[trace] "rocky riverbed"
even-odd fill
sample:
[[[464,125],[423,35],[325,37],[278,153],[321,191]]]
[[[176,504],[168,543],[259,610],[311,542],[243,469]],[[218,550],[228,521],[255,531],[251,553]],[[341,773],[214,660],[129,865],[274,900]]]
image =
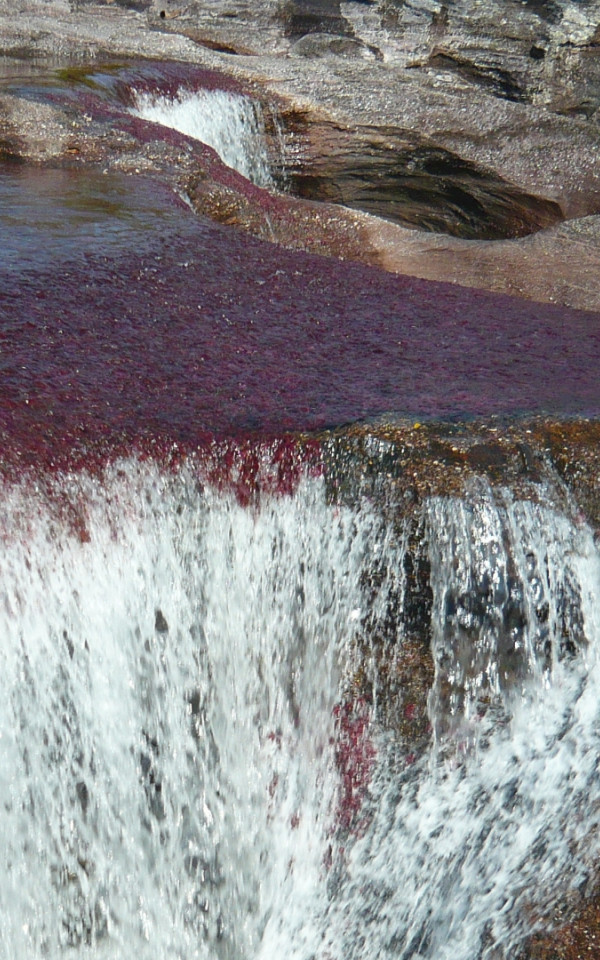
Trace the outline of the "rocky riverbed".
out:
[[[166,59],[222,72],[254,92],[272,121],[271,156],[281,179],[301,199],[280,201],[287,213],[271,219],[272,237],[282,244],[382,264],[386,269],[590,309],[598,308],[596,257],[600,197],[597,136],[599,77],[597,50],[598,4],[497,3],[460,8],[444,3],[331,3],[312,0],[284,3],[80,3],[57,2],[1,4],[0,23],[5,78],[38,70],[46,64],[78,66],[135,57]],[[20,94],[4,80],[1,129],[4,151],[45,163],[95,161],[135,169],[138,146],[101,135],[82,108],[70,111]],[[195,202],[203,212],[258,233],[266,231],[261,199],[250,200],[241,188],[219,189],[208,179]],[[156,165],[147,146],[136,167]]]
[[[570,514],[600,531],[599,325],[600,177],[598,128],[600,88],[600,2],[445,2],[430,0],[322,0],[173,2],[57,0],[0,2],[0,191],[3,201],[2,307],[4,311],[1,420],[5,473],[43,465],[50,471],[104,458],[132,443],[145,448],[190,450],[217,434],[295,436],[290,448],[318,442],[334,496],[342,498],[396,484],[407,511],[428,496],[462,494],[480,480],[532,499],[550,493]],[[272,183],[254,184],[224,164],[210,147],[133,115],[133,89],[174,95],[181,90],[221,90],[258,103]],[[548,933],[532,940],[523,957],[568,960],[592,955],[600,929],[598,890],[592,882],[579,899],[559,904]],[[433,667],[427,647],[414,641],[398,671],[414,692],[410,711],[385,718],[415,751],[423,745]],[[427,612],[426,575],[417,551],[410,574],[416,637],[427,633],[414,611]],[[368,680],[356,674],[357,697],[368,697]],[[252,496],[252,462],[239,494]],[[29,228],[43,223],[45,241],[40,247]],[[84,231],[66,237],[62,221]]]

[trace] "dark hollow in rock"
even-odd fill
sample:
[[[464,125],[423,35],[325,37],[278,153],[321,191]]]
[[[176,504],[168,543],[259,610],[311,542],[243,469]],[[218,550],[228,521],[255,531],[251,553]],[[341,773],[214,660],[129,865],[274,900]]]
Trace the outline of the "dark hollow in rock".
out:
[[[117,6],[133,10],[139,12],[147,11],[151,6],[150,0],[114,0]]]
[[[186,29],[184,33],[194,42],[201,46],[219,53],[223,53],[233,55],[244,55],[251,56],[252,52],[244,48],[221,42],[204,36],[200,33],[192,29]]]
[[[489,66],[481,66],[464,58],[442,51],[436,51],[427,61],[428,66],[438,70],[450,71],[465,79],[472,81],[483,87],[491,89],[498,97],[517,102],[526,101],[528,98],[517,78],[504,68]]]
[[[0,138],[0,163],[24,164],[25,162],[23,158],[19,154],[19,145],[8,138]]]
[[[340,8],[340,0],[287,0],[280,8],[278,16],[283,22],[285,36],[292,38],[298,38],[313,32],[346,35],[353,35],[353,29],[347,20],[342,16]]]
[[[314,57],[334,56],[347,58],[382,59],[382,53],[376,48],[352,37],[340,36],[333,36],[329,34],[317,33],[309,33],[302,37],[293,44],[290,53],[295,56],[316,58]]]
[[[323,124],[315,133],[314,125],[309,139],[287,164],[282,176],[292,193],[304,199],[333,203],[360,210],[403,225],[468,239],[505,239],[525,236],[561,222],[564,218],[560,206],[551,200],[530,194],[491,172],[440,147],[409,140],[402,130],[387,128],[361,128],[354,132]]]
[[[152,5],[153,0],[75,0],[75,2],[72,1],[72,7],[76,10],[82,7],[95,5],[110,6],[114,4],[118,7],[131,10],[138,12],[143,12],[148,10]]]
[[[532,45],[529,52],[529,56],[534,60],[542,60],[545,58],[546,52],[542,47],[536,45]]]
[[[563,12],[562,5],[554,0],[522,0],[523,5],[530,11],[541,19],[552,24],[560,23],[563,18]]]

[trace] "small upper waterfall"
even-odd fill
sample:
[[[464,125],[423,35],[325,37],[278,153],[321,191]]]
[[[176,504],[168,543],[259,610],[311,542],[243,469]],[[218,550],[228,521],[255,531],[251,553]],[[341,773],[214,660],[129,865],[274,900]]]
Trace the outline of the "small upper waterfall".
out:
[[[171,470],[131,458],[116,461],[95,476],[84,471],[2,484],[0,732],[0,837],[5,861],[0,883],[0,955],[7,960],[176,957],[184,960],[297,958],[461,960],[513,958],[526,932],[549,916],[558,877],[563,894],[585,888],[598,854],[599,605],[600,557],[589,528],[563,510],[481,486],[465,498],[429,498],[408,511],[361,495],[343,503],[322,476],[306,473],[286,495],[266,490],[244,504],[192,459]],[[419,658],[431,660],[430,694],[415,692],[402,669],[421,670]],[[425,598],[420,624],[412,611],[417,588]]]
[[[201,141],[214,149],[225,163],[259,186],[268,187],[273,186],[264,132],[264,124],[260,105],[244,95],[223,90],[208,90],[186,91],[182,89],[173,97],[151,92],[135,92],[132,112],[139,117],[169,127]]]

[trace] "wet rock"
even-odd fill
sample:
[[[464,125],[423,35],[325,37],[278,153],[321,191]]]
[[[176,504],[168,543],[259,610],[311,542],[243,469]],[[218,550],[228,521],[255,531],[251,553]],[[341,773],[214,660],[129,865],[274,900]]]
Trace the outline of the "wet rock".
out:
[[[381,127],[375,128],[362,127],[350,129],[331,124],[312,122],[304,130],[298,126],[294,131],[294,154],[284,168],[284,174],[293,192],[307,199],[336,203],[373,214],[381,218],[435,232],[468,238],[492,239],[523,236],[551,226],[562,219],[561,207],[554,202],[525,193],[476,164],[464,161],[458,155],[440,148],[423,138],[402,129]]]
[[[164,820],[166,815],[164,802],[162,781],[158,769],[158,762],[160,751],[157,739],[142,730],[144,741],[144,749],[140,751],[139,760],[141,778],[147,798],[148,807],[152,815],[159,821]]]
[[[389,420],[380,424],[356,425],[324,436],[324,455],[331,497],[343,502],[353,502],[359,495],[372,499],[383,508],[387,497],[410,513],[422,499],[434,496],[463,496],[475,477],[482,478],[494,488],[504,486],[514,491],[515,496],[531,500],[552,494],[561,508],[569,512],[568,497],[573,496],[586,521],[594,528],[600,528],[600,498],[594,476],[600,474],[600,424],[597,419],[558,419],[543,417],[532,420],[499,418],[486,421],[434,422],[417,423]],[[523,471],[523,451],[525,447],[531,468]]]
[[[194,177],[188,182],[187,192],[194,209],[200,214],[208,217],[217,222],[242,228],[255,236],[271,239],[273,235],[273,226],[266,213],[262,212],[259,205],[253,203],[251,199],[224,185],[207,179]]]
[[[539,438],[559,475],[575,498],[583,513],[594,529],[600,530],[600,486],[597,481],[600,474],[600,425],[597,421],[584,420],[579,422],[559,423],[548,423],[539,427]]]
[[[76,794],[84,817],[86,816],[89,805],[89,789],[84,781],[79,781],[76,785]]]
[[[556,910],[550,924],[544,924],[545,929],[531,938],[517,960],[583,960],[583,958],[595,956],[596,946],[600,939],[600,898],[596,894],[584,899],[577,905],[572,903],[564,904]]]

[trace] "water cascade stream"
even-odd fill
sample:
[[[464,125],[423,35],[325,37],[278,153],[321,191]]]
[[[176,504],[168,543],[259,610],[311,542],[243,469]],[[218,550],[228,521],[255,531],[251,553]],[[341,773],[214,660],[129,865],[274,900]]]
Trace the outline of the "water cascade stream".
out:
[[[246,506],[208,481],[194,461],[171,471],[126,458],[95,477],[84,472],[2,485],[0,731],[0,832],[5,865],[0,880],[0,955],[7,960],[72,957],[272,960],[279,956],[357,960],[379,957],[468,960],[512,957],[526,930],[548,914],[559,878],[562,894],[584,887],[598,851],[598,582],[600,559],[589,529],[547,505],[516,501],[508,492],[481,488],[466,500],[431,498],[398,522],[360,495],[352,505],[336,502],[322,477],[305,475],[289,495],[266,492]],[[431,733],[421,754],[408,757],[401,735],[382,720],[385,692],[364,652],[393,607],[398,613],[385,652],[391,665],[408,640],[402,612],[406,590],[406,560],[416,528],[431,569],[431,647],[436,673],[428,704]],[[360,669],[373,672],[372,697],[353,699],[354,678]],[[394,693],[401,710],[411,710],[402,688]]]
[[[213,148],[225,163],[259,186],[266,187],[273,186],[264,132],[264,124],[260,105],[247,97],[236,93],[217,89],[190,91],[180,90],[175,97],[149,92],[134,92],[134,105],[131,110],[136,116],[171,128],[196,139]]]

